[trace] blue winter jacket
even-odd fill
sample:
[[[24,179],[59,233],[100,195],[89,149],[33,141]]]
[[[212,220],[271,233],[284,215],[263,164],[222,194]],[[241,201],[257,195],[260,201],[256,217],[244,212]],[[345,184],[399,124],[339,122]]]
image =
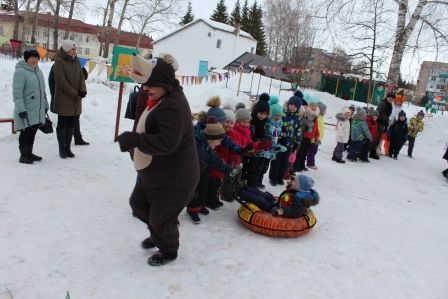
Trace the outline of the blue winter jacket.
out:
[[[288,111],[282,114],[282,129],[281,133],[279,137],[279,143],[291,149],[295,144],[300,142],[302,134],[300,117],[298,112],[290,112]]]
[[[208,172],[209,168],[214,168],[223,173],[226,174],[230,172],[232,168],[226,165],[213,149],[210,148],[206,139],[203,131],[199,131],[195,136],[196,146],[199,162],[201,172]]]

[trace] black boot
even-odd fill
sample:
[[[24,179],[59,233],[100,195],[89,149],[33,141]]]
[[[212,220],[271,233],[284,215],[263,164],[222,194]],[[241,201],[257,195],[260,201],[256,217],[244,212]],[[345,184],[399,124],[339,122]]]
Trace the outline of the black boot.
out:
[[[448,168],[442,172],[443,176],[448,179]]]
[[[65,148],[65,143],[66,137],[65,128],[57,128],[56,131],[59,148],[59,153],[60,157],[64,159],[67,158],[67,154]]]
[[[28,164],[32,164],[33,162],[32,158],[29,155],[30,150],[29,149],[29,145],[24,145],[26,146],[19,146],[19,150],[21,155],[20,156],[19,162],[21,163]]]
[[[176,259],[177,257],[177,253],[165,253],[161,251],[159,251],[156,253],[147,260],[148,264],[152,266],[161,266],[166,264]]]
[[[91,143],[87,142],[81,138],[80,140],[75,140],[75,145],[88,145]]]
[[[141,242],[141,247],[144,249],[151,249],[156,247],[153,241],[152,241],[151,237],[149,237],[147,238]]]
[[[67,157],[72,158],[76,156],[71,151],[71,143],[73,135],[74,128],[72,127],[70,128],[66,128],[65,150],[66,154],[67,152]]]
[[[33,144],[32,144],[28,147],[30,148],[29,151],[29,157],[34,161],[41,161],[42,159],[42,157],[35,155],[32,153],[33,149]]]

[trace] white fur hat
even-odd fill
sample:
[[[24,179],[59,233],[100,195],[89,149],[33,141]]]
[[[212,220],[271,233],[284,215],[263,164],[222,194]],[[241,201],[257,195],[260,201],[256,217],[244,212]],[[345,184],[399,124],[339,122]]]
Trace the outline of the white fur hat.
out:
[[[77,46],[75,42],[71,40],[63,40],[61,46],[62,49],[66,52],[68,52],[74,48],[78,47]]]

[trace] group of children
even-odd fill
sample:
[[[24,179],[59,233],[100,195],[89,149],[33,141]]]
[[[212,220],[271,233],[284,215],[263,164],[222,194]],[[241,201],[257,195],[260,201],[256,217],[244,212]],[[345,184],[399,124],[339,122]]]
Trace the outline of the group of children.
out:
[[[379,112],[372,107],[370,109],[352,106],[345,108],[336,115],[336,140],[337,144],[333,152],[332,160],[341,163],[346,163],[342,158],[344,150],[348,150],[347,159],[352,162],[360,161],[363,162],[370,162],[369,157],[378,160],[379,158],[378,152],[381,152],[381,140],[385,141],[384,148],[385,154],[396,160],[403,145],[408,141],[408,157],[412,158],[413,150],[417,134],[423,131],[424,126],[423,119],[425,115],[423,111],[419,111],[415,117],[412,117],[408,124],[405,111],[402,108],[402,102],[397,101],[392,104],[392,107],[387,125],[382,127],[378,122]],[[392,95],[387,96],[392,98]]]
[[[307,166],[317,169],[314,158],[321,140],[323,129],[323,115],[326,109],[325,105],[316,97],[306,96],[306,101],[302,92],[298,90],[287,102],[284,107],[280,106],[278,97],[262,93],[249,111],[244,104],[238,103],[234,110],[230,107],[221,108],[221,102],[218,96],[210,98],[207,103],[209,107],[208,111],[199,113],[197,122],[195,126],[195,137],[201,171],[200,181],[195,196],[187,207],[187,212],[194,223],[201,223],[200,214],[205,215],[209,214],[209,209],[218,210],[223,204],[220,200],[220,187],[223,179],[229,176],[237,176],[240,172],[242,184],[235,195],[235,199],[244,193],[243,198],[255,198],[261,194],[270,194],[257,190],[264,188],[263,178],[269,168],[269,180],[272,185],[284,185],[285,174],[306,171],[305,160],[310,162]],[[313,181],[308,176],[300,175],[290,181],[288,190],[297,190],[289,197],[293,199],[292,207],[317,203],[317,193],[310,190],[313,184],[308,182],[303,189],[304,181]],[[283,215],[282,213],[289,210],[286,206],[286,202],[279,199],[262,206],[268,211],[276,215]],[[299,204],[301,197],[314,199]],[[293,215],[303,214],[285,212],[284,216]]]

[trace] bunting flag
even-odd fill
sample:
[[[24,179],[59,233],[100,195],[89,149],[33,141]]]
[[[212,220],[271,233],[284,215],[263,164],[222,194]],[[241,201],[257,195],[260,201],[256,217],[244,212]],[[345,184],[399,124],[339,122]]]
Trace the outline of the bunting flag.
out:
[[[41,60],[43,60],[45,58],[47,51],[48,50],[39,46],[36,47],[36,48],[39,54]]]
[[[110,77],[113,71],[113,67],[110,65],[106,65],[107,77],[108,78]]]
[[[292,68],[290,72],[292,74],[296,73],[296,68]]]
[[[2,36],[0,36],[0,46],[6,43],[7,42],[11,41],[10,40],[9,38]]]
[[[203,78],[204,77],[199,77],[199,84],[202,84]]]
[[[81,68],[85,67],[86,64],[88,60],[89,59],[85,58],[78,57],[79,59],[79,63],[80,61]]]
[[[10,39],[10,41],[11,47],[13,51],[16,51],[22,43],[22,41],[18,40]]]
[[[90,60],[89,63],[89,68],[88,66],[89,75],[95,68],[97,63],[94,61]]]
[[[104,62],[99,62],[97,65],[97,75],[99,78],[104,71],[106,66]]]

